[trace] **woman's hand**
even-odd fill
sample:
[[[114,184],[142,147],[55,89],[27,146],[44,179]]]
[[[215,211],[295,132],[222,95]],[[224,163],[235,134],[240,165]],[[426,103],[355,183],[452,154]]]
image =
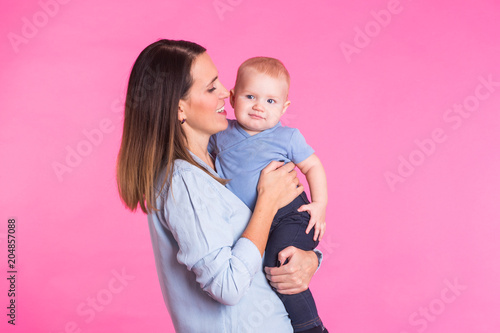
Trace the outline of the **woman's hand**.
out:
[[[303,191],[303,187],[296,176],[296,171],[294,170],[295,164],[291,163],[283,164],[283,162],[272,161],[262,170],[257,188],[258,194],[257,201],[251,218],[245,230],[241,236],[248,239],[254,243],[262,256],[265,250],[272,221],[278,209],[288,204]]]
[[[281,251],[278,255],[278,259],[282,264],[280,267],[265,267],[266,276],[272,286],[281,294],[296,294],[305,291],[308,287],[311,279],[318,267],[318,257],[314,251],[304,251],[293,246],[289,246]],[[288,260],[287,263],[283,265]]]
[[[272,161],[262,170],[257,188],[258,194],[258,199],[264,198],[266,203],[272,205],[277,209],[285,206],[291,202],[300,194],[303,192],[303,188],[298,179],[296,170],[294,170],[295,164],[291,162],[285,164],[282,162]]]

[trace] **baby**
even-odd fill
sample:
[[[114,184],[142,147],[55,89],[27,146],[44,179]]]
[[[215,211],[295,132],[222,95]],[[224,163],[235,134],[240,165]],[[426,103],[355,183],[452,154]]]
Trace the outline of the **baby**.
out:
[[[229,120],[228,129],[211,136],[209,149],[215,158],[215,166],[220,176],[231,181],[226,186],[243,201],[250,209],[254,209],[257,196],[257,185],[261,170],[273,160],[295,163],[307,179],[311,194],[311,203],[303,192],[293,202],[279,210],[273,220],[265,253],[264,265],[270,267],[279,266],[278,253],[283,249],[292,245],[303,250],[313,250],[324,235],[325,227],[325,213],[327,202],[327,188],[325,171],[319,159],[297,129],[281,126],[280,118],[289,106],[288,93],[290,81],[289,73],[283,64],[277,59],[264,57],[256,57],[247,60],[239,67],[235,87],[230,92],[230,102],[234,109],[236,120]],[[283,295],[278,293],[288,312],[295,332],[324,332],[310,289],[296,295]],[[314,228],[314,233],[309,232]]]

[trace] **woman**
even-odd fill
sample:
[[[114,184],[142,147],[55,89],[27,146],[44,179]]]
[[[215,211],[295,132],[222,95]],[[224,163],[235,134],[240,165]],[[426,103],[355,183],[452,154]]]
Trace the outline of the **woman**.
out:
[[[210,136],[227,128],[224,100],[230,95],[218,79],[217,69],[203,47],[186,41],[161,40],[150,45],[140,54],[131,71],[127,94],[123,136],[118,161],[117,179],[121,198],[129,209],[135,210],[138,204],[147,213],[160,283],[164,297],[177,332],[291,332],[292,328],[283,305],[271,289],[262,270],[262,257],[273,217],[279,208],[291,202],[304,189],[299,183],[292,163],[271,162],[262,172],[258,188],[259,197],[253,214],[240,200],[223,186],[228,180],[220,179],[214,169],[214,162],[207,149]],[[271,285],[282,293],[295,293],[305,290],[318,264],[316,254],[288,247],[279,255],[282,263],[288,258],[289,263],[279,268],[266,269]]]

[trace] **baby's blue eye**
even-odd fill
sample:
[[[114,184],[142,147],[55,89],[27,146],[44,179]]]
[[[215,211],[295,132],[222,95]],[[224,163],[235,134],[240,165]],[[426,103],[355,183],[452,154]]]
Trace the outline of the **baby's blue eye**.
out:
[[[248,99],[254,99],[256,98],[252,95],[246,95],[245,97]]]
[[[267,101],[269,104],[273,104],[277,102],[276,101],[272,99],[268,99]]]

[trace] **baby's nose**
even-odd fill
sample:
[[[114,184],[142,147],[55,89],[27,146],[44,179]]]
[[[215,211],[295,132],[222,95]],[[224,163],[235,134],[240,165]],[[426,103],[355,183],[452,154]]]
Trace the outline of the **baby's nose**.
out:
[[[263,111],[263,109],[262,105],[258,102],[257,102],[253,105],[253,109],[259,111]]]

